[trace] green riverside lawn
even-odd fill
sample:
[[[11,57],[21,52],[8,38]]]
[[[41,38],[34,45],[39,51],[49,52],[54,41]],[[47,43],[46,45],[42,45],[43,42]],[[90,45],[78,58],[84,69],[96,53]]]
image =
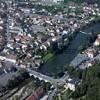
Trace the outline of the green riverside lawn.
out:
[[[43,57],[43,61],[46,62],[54,56],[53,53],[49,53],[47,54]]]

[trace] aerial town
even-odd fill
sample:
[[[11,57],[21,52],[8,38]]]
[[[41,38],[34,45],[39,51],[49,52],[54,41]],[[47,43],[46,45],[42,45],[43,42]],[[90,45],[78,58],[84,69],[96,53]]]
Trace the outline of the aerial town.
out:
[[[0,0],[0,100],[100,100],[100,0],[94,1],[88,2],[88,0]]]

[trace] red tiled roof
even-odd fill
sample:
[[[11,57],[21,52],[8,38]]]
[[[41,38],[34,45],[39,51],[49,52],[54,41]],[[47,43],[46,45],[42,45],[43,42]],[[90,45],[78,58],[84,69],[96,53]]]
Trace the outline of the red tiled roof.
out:
[[[36,100],[42,96],[44,92],[43,88],[42,87],[38,87],[40,88],[36,89],[36,91],[31,94],[26,100]]]
[[[31,39],[29,38],[31,37],[25,36],[17,35],[16,38],[16,40],[20,41],[19,40],[22,42],[26,42]]]
[[[37,100],[35,96],[34,95],[34,94],[30,95],[26,100]]]

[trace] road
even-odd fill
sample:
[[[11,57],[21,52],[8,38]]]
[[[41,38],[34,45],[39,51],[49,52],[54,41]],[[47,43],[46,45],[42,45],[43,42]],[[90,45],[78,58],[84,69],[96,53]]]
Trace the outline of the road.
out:
[[[49,94],[48,100],[53,100],[53,98],[56,94],[57,92],[57,88],[55,88],[50,95]]]

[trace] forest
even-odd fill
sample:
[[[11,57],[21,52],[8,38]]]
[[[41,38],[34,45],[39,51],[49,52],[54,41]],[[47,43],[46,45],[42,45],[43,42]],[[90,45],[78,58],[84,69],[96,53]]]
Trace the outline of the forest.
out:
[[[95,3],[100,4],[100,0],[64,0],[65,4],[66,3],[70,1],[78,3],[82,3],[85,2],[93,4]]]

